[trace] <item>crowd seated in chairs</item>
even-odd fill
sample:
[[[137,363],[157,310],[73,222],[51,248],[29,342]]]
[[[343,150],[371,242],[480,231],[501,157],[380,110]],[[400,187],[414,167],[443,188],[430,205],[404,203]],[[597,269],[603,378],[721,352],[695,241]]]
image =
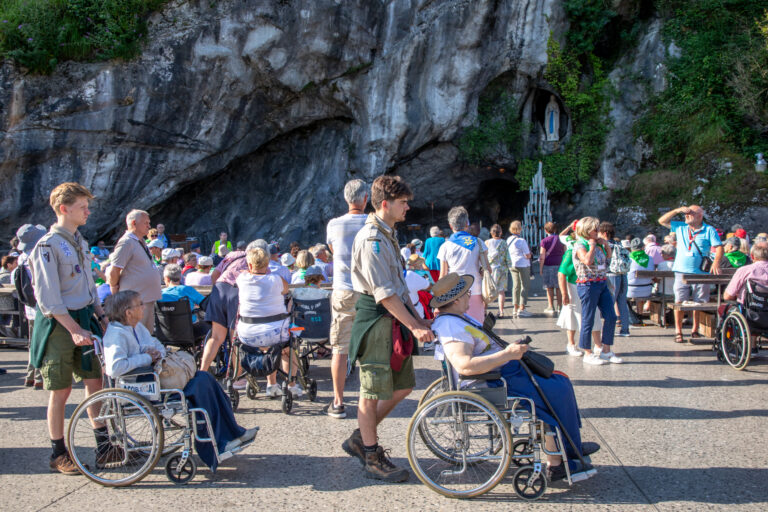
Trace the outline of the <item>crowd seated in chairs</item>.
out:
[[[254,440],[258,427],[247,430],[237,425],[228,399],[212,376],[206,372],[197,372],[182,389],[161,389],[163,382],[151,366],[167,356],[167,349],[147,331],[141,322],[144,307],[139,294],[133,291],[121,291],[107,299],[106,310],[110,322],[104,337],[102,350],[98,339],[95,344],[108,378],[107,388],[88,397],[73,414],[68,433],[71,457],[82,473],[92,480],[108,486],[124,486],[137,482],[152,470],[161,455],[180,449],[181,453],[169,458],[165,472],[174,483],[185,483],[194,476],[196,464],[191,455],[193,442],[200,457],[214,472],[219,462],[231,456]],[[87,413],[88,408],[98,410],[95,420],[99,428],[92,430]],[[173,442],[169,442],[168,431],[180,431]]]
[[[437,492],[456,497],[471,497],[488,491],[503,478],[510,461],[506,454],[512,452],[515,462],[521,465],[514,477],[515,490],[522,498],[539,498],[546,488],[546,481],[565,479],[570,483],[591,477],[595,472],[585,458],[599,449],[597,443],[581,442],[579,413],[572,385],[566,375],[554,373],[548,379],[532,373],[519,361],[527,349],[526,345],[512,343],[502,347],[499,338],[467,316],[472,277],[450,274],[434,285],[432,306],[440,310],[432,327],[440,344],[435,357],[444,360],[446,393],[433,395],[430,401],[423,401],[412,420],[408,435],[409,460],[418,477]],[[517,435],[525,424],[529,434],[514,442],[504,421],[512,423]],[[546,454],[549,464],[545,471],[539,459],[540,451]],[[473,425],[479,425],[479,430],[461,433]],[[418,451],[421,444],[426,445],[426,450]],[[454,420],[458,428],[450,428]],[[445,438],[458,435],[455,440]]]

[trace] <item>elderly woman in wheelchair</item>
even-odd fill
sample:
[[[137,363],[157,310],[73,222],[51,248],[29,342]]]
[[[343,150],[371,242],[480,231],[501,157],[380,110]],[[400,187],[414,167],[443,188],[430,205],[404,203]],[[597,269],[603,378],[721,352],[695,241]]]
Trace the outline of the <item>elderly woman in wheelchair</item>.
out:
[[[105,307],[110,322],[102,342],[94,341],[110,381],[103,391],[90,396],[74,413],[69,428],[69,444],[73,460],[87,477],[103,485],[122,486],[137,482],[151,471],[161,456],[180,449],[182,453],[171,457],[166,465],[166,473],[174,483],[186,483],[195,475],[196,465],[191,456],[192,440],[200,457],[214,471],[219,463],[238,451],[254,439],[258,428],[247,430],[237,425],[228,399],[212,376],[206,372],[197,372],[182,389],[163,389],[162,379],[151,366],[167,356],[166,348],[150,334],[141,321],[144,307],[139,294],[133,291],[121,291],[107,299]],[[95,464],[88,447],[81,446],[86,438],[78,434],[85,428],[85,409],[90,409],[104,426],[96,437]],[[194,361],[190,361],[191,367],[194,373]]]
[[[430,305],[441,312],[432,325],[440,345],[435,358],[444,359],[445,376],[441,385],[428,390],[413,419],[409,431],[409,458],[418,477],[435,490],[452,497],[471,497],[487,492],[503,479],[510,460],[521,467],[514,476],[515,491],[523,498],[534,499],[542,495],[546,487],[544,476],[550,481],[568,479],[569,483],[588,478],[595,473],[585,458],[599,449],[597,443],[581,442],[579,412],[572,386],[567,377],[557,373],[545,378],[526,371],[519,361],[528,349],[526,344],[513,343],[501,346],[504,342],[467,316],[472,276],[449,274],[433,287],[434,297]],[[442,464],[419,461],[416,445],[422,441]],[[545,471],[538,459],[540,450],[545,453],[549,464]],[[525,437],[522,433],[524,424],[529,432]],[[444,429],[451,424],[450,433]]]

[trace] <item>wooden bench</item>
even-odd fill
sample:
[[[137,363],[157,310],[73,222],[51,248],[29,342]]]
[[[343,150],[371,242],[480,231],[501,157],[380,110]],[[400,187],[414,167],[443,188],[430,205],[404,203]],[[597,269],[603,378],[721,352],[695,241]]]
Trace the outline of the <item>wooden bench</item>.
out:
[[[667,327],[666,316],[667,305],[674,300],[668,293],[672,290],[666,291],[666,278],[674,278],[675,272],[668,270],[636,270],[635,274],[637,278],[643,278],[658,279],[660,284],[660,295],[652,295],[646,298],[636,298],[636,299],[651,302],[651,316],[650,321],[662,327]],[[653,305],[658,304],[658,306]]]

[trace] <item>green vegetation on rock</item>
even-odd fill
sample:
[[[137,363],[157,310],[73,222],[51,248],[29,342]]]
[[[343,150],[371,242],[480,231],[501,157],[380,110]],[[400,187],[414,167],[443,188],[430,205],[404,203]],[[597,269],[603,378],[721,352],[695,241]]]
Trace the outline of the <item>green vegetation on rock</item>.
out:
[[[59,62],[66,60],[104,60],[114,58],[132,58],[139,52],[140,43],[147,33],[146,18],[148,14],[162,6],[166,0],[0,0],[0,54],[35,72],[46,73],[53,71]]]
[[[514,98],[505,92],[494,89],[480,97],[478,107],[478,120],[472,127],[466,129],[458,141],[458,148],[462,159],[475,165],[485,164],[494,155],[501,153],[519,153],[522,144],[523,124],[519,119],[517,106]]]
[[[671,205],[690,200],[727,205],[744,205],[764,199],[768,178],[754,172],[755,152],[768,152],[768,2],[764,0],[674,0],[657,4],[665,17],[664,35],[668,43],[679,47],[679,56],[667,58],[668,88],[651,99],[648,112],[635,126],[636,133],[652,146],[654,171],[640,173],[633,178],[622,200],[624,204],[651,205]],[[657,179],[666,175],[675,176],[668,185],[656,186]],[[719,169],[725,162],[731,171],[725,176]],[[652,197],[651,187],[660,195]]]

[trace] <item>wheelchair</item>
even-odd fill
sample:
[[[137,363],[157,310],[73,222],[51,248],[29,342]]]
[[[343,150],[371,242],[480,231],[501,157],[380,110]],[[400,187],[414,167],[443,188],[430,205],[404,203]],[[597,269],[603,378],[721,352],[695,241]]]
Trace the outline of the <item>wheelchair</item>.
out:
[[[247,382],[245,391],[248,398],[255,401],[261,388],[256,378],[265,377],[275,371],[283,381],[281,386],[282,398],[281,409],[285,414],[289,414],[293,407],[294,398],[288,389],[289,377],[293,369],[294,359],[299,362],[296,369],[296,380],[305,391],[308,399],[313,402],[317,399],[317,381],[308,377],[309,366],[308,355],[302,352],[303,348],[303,342],[300,334],[305,327],[296,326],[294,322],[301,312],[294,306],[286,317],[291,319],[291,325],[288,340],[272,347],[266,352],[261,352],[257,349],[251,349],[242,343],[235,334],[234,339],[231,343],[227,343],[226,352],[219,359],[223,361],[215,364],[226,364],[222,382],[225,391],[229,397],[234,412],[240,405],[240,392],[234,388],[234,383],[238,380],[245,378]],[[240,372],[241,360],[247,351],[252,354],[260,355],[265,360],[264,369]],[[288,373],[283,370],[280,363],[282,350],[288,348],[292,357],[288,358]]]
[[[331,352],[329,345],[330,340],[329,336],[332,316],[331,311],[330,290],[306,287],[293,289],[291,301],[293,312],[293,324],[303,329],[295,333],[301,339],[300,356],[299,360],[306,375],[310,370],[310,357],[315,358],[321,357],[319,351]]]
[[[747,367],[754,350],[768,350],[768,287],[751,280],[747,280],[744,304],[732,303],[725,306],[724,310],[719,316],[713,349],[720,361],[728,364],[736,370],[742,370]]]
[[[91,395],[76,408],[70,420],[66,435],[70,457],[82,474],[92,481],[108,487],[128,486],[140,481],[152,471],[162,456],[181,450],[167,459],[164,467],[168,479],[175,484],[185,484],[194,478],[198,464],[192,456],[195,441],[211,443],[218,461],[222,462],[250,445],[252,440],[223,453],[219,453],[210,418],[205,409],[189,407],[183,391],[179,389],[161,389],[158,375],[149,367],[136,369],[114,380],[104,373],[105,388]],[[94,416],[94,420],[107,426],[110,443],[118,455],[106,461],[98,461],[94,432],[88,413],[89,408]],[[94,351],[103,369],[102,341],[94,336]],[[204,438],[198,435],[196,426],[204,426],[207,434]]]
[[[460,376],[457,383],[450,363],[443,359],[443,376],[434,381],[423,394],[408,427],[406,440],[408,460],[416,476],[433,491],[452,498],[469,498],[478,496],[490,491],[504,479],[511,464],[516,466],[512,481],[515,493],[523,499],[533,500],[542,496],[548,487],[541,458],[542,454],[562,456],[569,485],[597,474],[593,468],[577,473],[571,473],[561,431],[557,427],[552,430],[541,420],[537,419],[534,401],[525,397],[507,396],[506,384],[499,373],[488,373],[480,375]],[[461,385],[464,380],[482,381],[501,380],[503,386],[462,389]],[[544,447],[546,436],[554,438],[556,451],[550,452]]]

